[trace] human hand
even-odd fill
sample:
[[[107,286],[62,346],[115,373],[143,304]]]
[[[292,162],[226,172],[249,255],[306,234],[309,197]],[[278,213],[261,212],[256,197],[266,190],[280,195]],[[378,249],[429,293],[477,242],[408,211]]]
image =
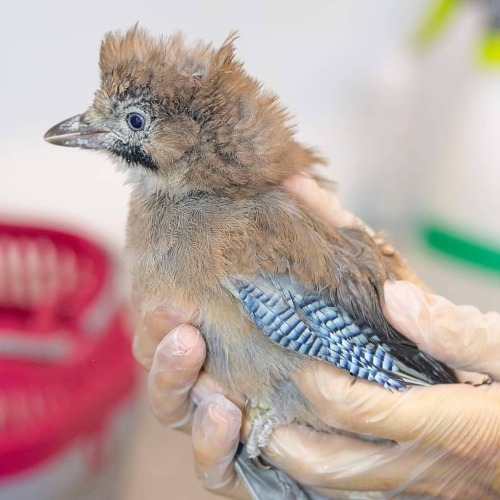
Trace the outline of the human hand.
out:
[[[299,386],[326,423],[348,432],[367,435],[385,440],[381,442],[364,441],[347,435],[321,434],[296,425],[276,429],[267,452],[272,463],[284,469],[301,483],[315,487],[324,494],[342,498],[340,491],[378,491],[393,496],[402,493],[444,498],[499,498],[500,491],[500,313],[482,314],[473,306],[457,306],[442,297],[423,293],[415,286],[407,282],[396,282],[385,285],[385,312],[392,324],[431,355],[457,369],[488,374],[492,379],[491,383],[476,387],[465,384],[414,387],[404,392],[391,393],[360,379],[352,384],[352,377],[323,363],[317,363],[315,369],[303,372],[298,380]]]
[[[205,342],[197,329],[187,323],[193,319],[195,311],[180,311],[174,304],[161,310],[150,311],[142,315],[136,328],[134,340],[134,353],[137,360],[149,371],[148,390],[151,405],[153,412],[160,423],[193,435],[193,449],[197,474],[203,486],[213,492],[233,498],[249,498],[234,471],[232,464],[239,442],[242,414],[241,409],[227,397],[244,405],[235,394],[228,394],[203,372],[202,367],[206,356]]]
[[[231,464],[239,439],[241,416],[240,410],[218,394],[205,399],[208,395],[222,392],[202,373],[197,383],[197,377],[204,360],[204,345],[200,335],[196,333],[196,338],[191,347],[179,347],[174,340],[168,341],[168,335],[155,352],[155,347],[168,330],[179,323],[189,322],[193,313],[187,314],[174,310],[153,313],[145,317],[136,335],[135,350],[136,356],[146,367],[150,367],[154,356],[153,368],[150,375],[150,394],[154,410],[160,420],[171,425],[180,426],[192,420],[194,407],[191,401],[190,392],[200,405],[194,416],[193,440],[198,473],[203,484],[210,489],[216,488],[218,492],[237,498],[245,495]],[[319,188],[313,180],[297,176],[286,182],[285,189],[300,198],[329,223],[336,226],[358,226],[374,234],[355,216],[341,208],[337,200]],[[379,238],[378,242],[397,276],[419,283],[402,258]],[[187,341],[195,330],[190,327],[182,327],[189,328],[191,333],[182,332],[183,342]],[[172,339],[180,337],[178,332],[172,332]],[[211,437],[204,429],[211,429]],[[225,437],[215,441],[214,436]],[[237,396],[231,395],[234,401]],[[219,446],[213,447],[216,441]]]

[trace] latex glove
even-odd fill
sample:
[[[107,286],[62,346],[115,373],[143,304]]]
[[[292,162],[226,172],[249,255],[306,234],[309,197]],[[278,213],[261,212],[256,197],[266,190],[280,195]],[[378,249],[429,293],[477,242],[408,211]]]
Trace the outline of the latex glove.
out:
[[[189,391],[199,404],[194,418],[193,433],[193,442],[198,474],[205,487],[233,497],[247,496],[238,481],[231,463],[240,436],[239,431],[241,413],[237,407],[219,395],[209,396],[220,390],[203,373],[195,384],[204,358],[204,345],[201,337],[192,327],[186,327],[190,333],[174,331],[160,344],[155,354],[155,348],[165,333],[177,324],[189,321],[193,314],[177,311],[174,307],[165,312],[150,313],[146,315],[137,331],[135,346],[136,357],[148,368],[155,357],[150,375],[150,393],[153,409],[160,420],[171,425],[185,427],[192,417],[194,408]],[[364,225],[356,217],[341,208],[338,200],[319,188],[313,180],[299,177],[288,180],[285,187],[302,199],[333,225],[340,226]],[[399,275],[415,282],[420,283],[400,256],[390,247],[379,240],[387,258],[392,260],[391,265],[399,265]],[[353,378],[348,375],[342,374],[350,384]],[[237,395],[227,395],[233,400],[238,401]],[[373,387],[370,383],[368,390],[371,394]],[[356,441],[361,448],[366,444]],[[179,346],[179,338],[184,342]],[[282,457],[286,462],[286,453]]]
[[[192,432],[194,454],[197,474],[203,486],[213,492],[233,498],[248,498],[248,494],[235,473],[232,462],[239,443],[242,414],[240,408],[223,395],[220,387],[201,371],[205,356],[205,344],[201,335],[193,326],[185,325],[175,326],[187,316],[173,308],[168,311],[151,312],[143,316],[136,331],[135,351],[144,365],[151,366],[148,380],[150,401],[155,416],[162,423],[186,432]],[[245,404],[235,395],[225,394],[241,405]],[[149,350],[155,355],[148,356]],[[156,347],[155,340],[160,342]]]
[[[403,393],[391,393],[360,380],[353,384],[352,377],[325,364],[318,363],[315,371],[306,372],[298,383],[328,423],[346,430],[392,440],[392,443],[371,443],[347,436],[318,434],[297,425],[275,430],[268,454],[273,463],[285,469],[301,482],[314,486],[330,496],[350,497],[346,490],[360,490],[373,497],[369,491],[381,491],[381,498],[401,492],[448,498],[497,498],[500,490],[500,388],[497,382],[500,378],[500,317],[498,313],[481,314],[471,306],[455,306],[442,297],[422,294],[418,288],[408,283],[386,284],[386,311],[393,324],[434,356],[456,367],[490,374],[496,382],[479,387],[461,385],[414,388]],[[215,394],[198,407],[193,428],[193,440],[198,473],[203,484],[233,498],[239,498],[245,495],[230,464],[240,436],[241,411],[224,397]],[[192,411],[188,393],[202,363],[204,347],[201,337],[192,327],[183,327],[182,340],[192,339],[191,347],[179,349],[176,339],[181,337],[175,329],[160,345],[152,372],[150,388],[153,406],[159,418],[166,422],[187,421]],[[192,391],[197,400],[218,389],[202,375]],[[168,357],[177,352],[185,352],[177,372]]]
[[[352,383],[352,377],[336,371],[327,365],[318,363],[316,369],[303,373],[299,385],[324,421],[343,430],[389,440],[382,443],[364,442],[351,436],[320,434],[295,425],[275,430],[268,452],[272,463],[285,469],[300,482],[320,488],[321,492],[337,498],[343,497],[334,490],[382,491],[381,496],[386,497],[401,493],[447,498],[500,498],[500,313],[481,314],[475,307],[457,306],[440,296],[424,294],[414,285],[399,281],[385,286],[386,314],[396,327],[434,357],[456,368],[489,374],[493,379],[491,385],[442,385],[427,387],[414,387],[402,393],[389,393],[361,380]]]

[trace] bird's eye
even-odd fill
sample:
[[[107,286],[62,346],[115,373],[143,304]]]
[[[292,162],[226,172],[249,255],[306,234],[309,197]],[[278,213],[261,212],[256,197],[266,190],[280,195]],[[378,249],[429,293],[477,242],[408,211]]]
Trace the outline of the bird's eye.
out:
[[[135,131],[139,131],[144,129],[145,123],[145,118],[141,114],[134,112],[127,114],[127,123],[130,128]]]

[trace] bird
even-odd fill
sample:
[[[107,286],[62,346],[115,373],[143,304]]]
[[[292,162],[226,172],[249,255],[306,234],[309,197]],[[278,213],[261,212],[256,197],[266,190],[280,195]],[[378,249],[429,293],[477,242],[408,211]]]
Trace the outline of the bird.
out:
[[[453,371],[424,352],[389,324],[383,314],[381,302],[384,282],[401,276],[373,236],[358,227],[331,227],[281,185],[291,175],[318,176],[317,170],[325,161],[314,149],[297,142],[291,116],[276,96],[248,73],[235,54],[236,33],[231,33],[219,48],[208,42],[187,43],[181,33],[158,39],[136,25],[127,31],[106,33],[99,52],[101,83],[88,110],[51,128],[44,137],[49,143],[102,151],[113,159],[132,187],[126,233],[125,258],[135,289],[139,290],[146,310],[160,307],[172,296],[181,307],[200,311],[194,322],[206,340],[207,356],[204,368],[218,383],[244,396],[253,410],[254,419],[247,444],[248,457],[257,458],[276,427],[295,422],[326,432],[333,430],[325,427],[293,380],[296,374],[315,363],[328,363],[391,391],[403,391],[412,386],[457,382]]]

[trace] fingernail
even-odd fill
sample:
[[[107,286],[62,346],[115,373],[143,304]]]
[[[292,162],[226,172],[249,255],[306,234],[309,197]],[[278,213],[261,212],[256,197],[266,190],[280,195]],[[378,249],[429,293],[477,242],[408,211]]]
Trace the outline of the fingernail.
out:
[[[220,400],[215,403],[211,403],[208,407],[207,412],[210,418],[214,423],[216,427],[220,427],[225,433],[229,428],[234,429],[237,425],[238,429],[241,421],[241,411],[232,403],[221,395],[217,394],[215,396],[220,396]]]
[[[239,438],[239,431],[241,424],[241,412],[238,407],[228,400],[222,395],[217,393],[213,393],[206,398],[201,404],[195,414],[193,429],[193,434],[196,434],[195,439],[208,443],[218,440],[222,445],[226,444],[232,444],[235,439],[235,433],[237,432]]]
[[[185,355],[198,345],[200,334],[197,329],[189,325],[181,325],[175,328],[162,339],[158,346],[158,350],[170,356],[183,356]]]

